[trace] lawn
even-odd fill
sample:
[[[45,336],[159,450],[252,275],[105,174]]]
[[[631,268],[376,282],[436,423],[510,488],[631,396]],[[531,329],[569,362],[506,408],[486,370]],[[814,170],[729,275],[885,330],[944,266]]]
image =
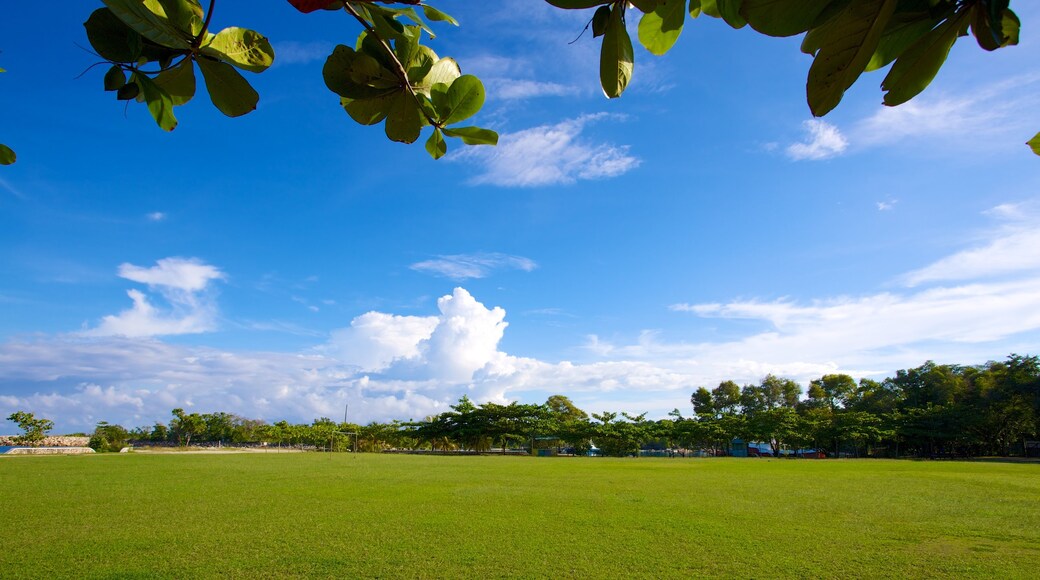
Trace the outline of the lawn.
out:
[[[122,454],[74,457],[12,457],[0,459],[0,575],[4,577],[282,577],[293,576],[415,578],[554,577],[937,577],[1036,578],[1040,567],[1040,465],[963,462],[766,460],[762,459],[640,459],[273,454],[248,455]]]

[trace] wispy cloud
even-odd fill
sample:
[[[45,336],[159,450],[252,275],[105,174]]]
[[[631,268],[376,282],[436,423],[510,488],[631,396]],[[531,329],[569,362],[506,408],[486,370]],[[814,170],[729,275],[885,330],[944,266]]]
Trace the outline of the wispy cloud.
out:
[[[662,416],[674,407],[683,407],[692,387],[716,385],[719,380],[754,381],[771,372],[803,382],[833,372],[876,377],[930,360],[971,364],[1034,348],[1040,328],[1040,266],[1024,242],[1014,247],[1006,241],[1036,230],[1033,207],[1027,204],[1002,204],[984,213],[1001,224],[976,236],[975,248],[954,252],[911,274],[951,268],[960,274],[929,275],[925,289],[903,287],[853,296],[821,296],[814,299],[748,299],[674,304],[670,309],[703,319],[761,321],[758,329],[729,340],[701,342],[668,341],[664,333],[647,329],[630,341],[590,336],[583,350],[586,361],[550,361],[514,356],[499,349],[508,325],[504,308],[486,306],[461,287],[438,300],[436,313],[415,317],[375,311],[355,317],[349,327],[338,329],[322,340],[309,330],[319,343],[301,353],[233,352],[168,344],[155,338],[85,335],[15,339],[0,343],[0,416],[27,407],[80,429],[103,419],[133,426],[165,418],[173,407],[234,411],[252,417],[305,421],[334,414],[347,401],[360,420],[419,418],[442,411],[464,393],[479,402],[540,401],[563,386],[578,406],[594,411],[622,409]],[[123,265],[123,277],[148,285],[154,292],[201,294],[224,275],[214,267],[192,260],[168,259],[151,268]],[[132,290],[142,326],[153,329],[179,317],[153,315],[143,292]],[[1000,250],[1021,257],[997,269],[983,270],[969,252],[985,250],[992,257]],[[301,329],[267,327],[284,333]],[[129,314],[120,322],[133,326]]]
[[[274,65],[285,65],[304,64],[312,62],[325,60],[333,50],[333,43],[314,41],[310,42],[282,41],[274,44],[276,57]]]
[[[878,211],[892,211],[899,200],[891,199],[890,200],[877,202],[876,205]]]
[[[409,266],[413,270],[459,281],[476,278],[484,278],[496,271],[505,270],[521,270],[527,272],[533,271],[538,265],[529,258],[498,253],[477,253],[475,254],[441,255],[436,258],[415,263]]]
[[[164,221],[168,216],[163,212],[156,211],[146,214],[146,218],[148,221],[157,222]]]
[[[1004,222],[976,246],[960,251],[904,276],[901,280],[911,287],[930,282],[957,280],[970,280],[990,278],[1003,275],[1039,271],[1040,265],[1040,211],[1023,205],[1003,204],[984,212],[989,216]]]
[[[494,99],[509,100],[520,100],[550,96],[566,96],[574,93],[576,89],[570,86],[553,82],[518,79],[494,78],[489,78],[484,80],[488,88],[488,92]]]
[[[591,180],[617,177],[639,166],[641,160],[629,154],[627,146],[616,146],[603,143],[592,143],[581,137],[587,125],[608,116],[603,113],[583,116],[553,125],[545,125],[502,135],[496,148],[467,148],[451,156],[453,160],[471,162],[481,167],[481,172],[470,181],[474,184],[486,184],[510,187],[530,187],[573,183],[578,180]]]
[[[105,316],[97,327],[83,332],[87,336],[117,336],[138,337],[200,333],[215,329],[216,304],[203,293],[212,281],[225,279],[225,274],[215,267],[194,258],[166,258],[158,261],[155,266],[148,268],[126,263],[119,266],[119,277],[144,284],[164,299],[169,307],[165,309],[156,307],[148,296],[139,290],[133,289],[126,291],[132,302],[132,307],[118,314]]]
[[[27,199],[27,196],[5,179],[0,178],[0,189],[5,190],[15,197],[22,199]]]
[[[978,89],[951,94],[942,92],[926,93],[897,107],[881,107],[872,115],[854,124],[850,130],[850,138],[856,147],[870,147],[896,145],[904,142],[926,140],[941,141],[943,147],[970,146],[973,151],[995,147],[1001,150],[1021,146],[1021,141],[1014,136],[1021,134],[1023,126],[1029,126],[1028,118],[1037,119],[1035,111],[1040,103],[1035,86],[1040,80],[1040,74],[1031,73]],[[986,148],[979,146],[984,141]]]
[[[842,154],[848,148],[848,142],[837,127],[823,120],[811,119],[803,122],[803,128],[806,134],[805,141],[789,145],[786,149],[787,156],[795,161],[808,160],[824,160]]]

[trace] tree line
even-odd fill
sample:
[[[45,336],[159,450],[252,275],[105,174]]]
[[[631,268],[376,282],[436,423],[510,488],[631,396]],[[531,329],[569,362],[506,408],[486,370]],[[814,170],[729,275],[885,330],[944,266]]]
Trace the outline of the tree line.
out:
[[[116,451],[128,445],[257,445],[368,452],[407,450],[480,453],[518,451],[534,453],[541,449],[577,454],[636,455],[645,450],[664,450],[670,453],[733,454],[742,442],[758,442],[774,457],[809,449],[828,456],[935,457],[1029,454],[1040,437],[1040,358],[1013,354],[1004,360],[973,366],[935,364],[930,361],[882,380],[856,379],[846,374],[829,374],[811,381],[806,389],[793,380],[770,374],[756,384],[739,385],[730,379],[713,388],[699,387],[692,393],[690,417],[675,408],[666,419],[655,420],[624,412],[586,413],[564,395],[552,395],[544,404],[476,404],[465,395],[446,412],[417,421],[374,422],[362,425],[319,418],[310,423],[268,422],[224,412],[190,414],[177,407],[168,422],[130,429],[105,422],[98,423],[89,445],[99,451]],[[38,443],[54,423],[21,410],[7,418],[26,430],[23,443]]]

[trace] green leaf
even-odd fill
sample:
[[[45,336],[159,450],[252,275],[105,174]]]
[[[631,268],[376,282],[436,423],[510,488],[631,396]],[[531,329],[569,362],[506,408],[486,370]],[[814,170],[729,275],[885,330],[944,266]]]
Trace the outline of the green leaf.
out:
[[[815,116],[823,116],[840,102],[845,92],[858,78],[870,61],[877,48],[880,38],[888,23],[898,2],[897,0],[858,0],[849,4],[846,9],[824,26],[821,46],[810,69],[807,82],[807,96],[810,109]]]
[[[592,19],[591,24],[594,38],[601,36],[604,34],[611,11],[608,6],[600,6],[595,12]]]
[[[1037,133],[1031,140],[1027,142],[1034,154],[1040,155],[1040,133]]]
[[[426,142],[425,147],[426,150],[435,160],[441,158],[447,151],[447,145],[439,128],[435,128],[433,132]]]
[[[230,27],[222,30],[210,39],[207,44],[202,47],[201,52],[216,58],[243,70],[256,73],[262,72],[272,65],[274,58],[274,51],[268,39],[262,35],[252,30],[235,27]]]
[[[201,33],[204,22],[204,12],[200,3],[196,0],[158,0],[164,11],[167,18],[174,27],[189,34],[194,37]]]
[[[16,153],[9,147],[0,143],[0,165],[4,165],[4,166],[13,164],[16,160]]]
[[[139,56],[141,43],[140,36],[137,32],[130,28],[111,11],[107,8],[99,8],[92,13],[84,23],[88,40],[95,51],[106,60],[114,62],[132,62]]]
[[[229,117],[237,117],[255,110],[260,97],[243,76],[230,65],[223,62],[203,57],[197,61],[204,78],[207,90],[215,107]]]
[[[485,96],[485,90],[480,80],[472,75],[464,75],[454,80],[441,101],[434,100],[434,105],[438,115],[438,120],[443,124],[451,124],[463,121],[477,113],[484,104]]]
[[[660,3],[667,0],[630,0],[630,3],[645,14],[650,13],[657,9]]]
[[[945,61],[953,45],[966,25],[970,10],[962,10],[953,17],[948,19],[941,25],[922,37],[898,58],[881,84],[882,90],[886,92],[883,101],[885,105],[896,106],[909,100],[925,89],[935,76]]]
[[[428,76],[434,65],[438,62],[439,58],[437,54],[431,49],[424,45],[416,45],[409,54],[407,60],[403,59],[401,61],[405,68],[410,84],[419,83]]]
[[[354,99],[365,99],[387,94],[395,91],[400,82],[394,74],[383,66],[375,59],[363,53],[359,53],[343,45],[338,45],[327,59],[323,69],[323,76],[327,87],[333,92],[343,97]]]
[[[620,96],[628,85],[632,75],[634,66],[634,57],[632,43],[624,23],[622,11],[616,8],[612,12],[605,31],[600,53],[600,75],[601,85],[605,94],[609,98],[615,98]]]
[[[437,61],[430,70],[424,79],[417,83],[413,84],[413,88],[417,91],[429,97],[431,96],[433,86],[439,84],[444,84],[446,90],[455,80],[461,76],[461,70],[458,64],[453,58],[446,57]]]
[[[448,128],[444,129],[444,134],[453,137],[460,138],[466,145],[497,145],[499,138],[498,134],[494,131],[478,127],[461,127],[457,128]]]
[[[682,32],[687,14],[685,0],[663,0],[654,11],[643,15],[638,26],[638,37],[642,45],[651,53],[659,56],[664,54],[671,49]]]
[[[613,0],[545,0],[550,4],[556,7],[564,9],[581,9],[590,8],[596,6],[609,4],[613,2]]]
[[[133,77],[131,77],[131,81],[119,88],[116,93],[117,100],[123,100],[128,101],[137,98],[140,94],[140,87],[133,81]]]
[[[154,82],[169,94],[174,105],[178,106],[187,103],[194,97],[196,90],[196,82],[192,58],[185,57],[180,63],[156,76]]]
[[[377,97],[364,99],[353,99],[341,98],[341,104],[350,117],[358,123],[364,125],[374,125],[384,120],[387,116],[396,94],[393,93]]]
[[[423,5],[423,10],[424,14],[429,20],[447,22],[455,26],[458,26],[458,22],[448,14],[428,5]]]
[[[689,5],[689,13],[691,18],[698,18],[702,12],[701,0],[690,0]]]
[[[739,29],[744,27],[747,23],[740,12],[742,0],[715,0],[718,11],[722,19],[734,29]]]
[[[763,34],[776,37],[786,37],[795,35],[805,32],[811,28],[822,11],[830,4],[833,0],[743,0],[739,11],[751,28]]]
[[[134,73],[130,80],[140,88],[140,94],[147,105],[149,111],[159,126],[166,131],[173,131],[177,125],[177,121],[173,113],[174,105],[171,96],[151,79],[142,74]]]
[[[104,77],[104,91],[116,91],[123,87],[126,83],[126,78],[122,68],[117,65],[113,65],[106,73]]]
[[[1019,44],[1019,38],[1021,22],[1017,15],[1012,10],[1005,10],[1003,14],[1002,23],[1002,30],[1006,40],[1002,46],[1010,46]]]
[[[716,18],[721,18],[722,16],[717,5],[717,0],[699,0],[699,6],[702,13],[708,16]]]
[[[919,39],[930,31],[935,26],[935,22],[927,12],[916,14],[917,18],[907,19],[895,25],[890,24],[889,28],[881,38],[875,51],[865,69],[867,72],[880,69],[886,66],[896,59]],[[898,13],[893,16],[893,20],[902,16]]]
[[[387,115],[385,126],[385,133],[390,140],[409,144],[415,142],[418,138],[425,121],[417,104],[411,94],[406,91],[400,91],[394,97]]]
[[[146,38],[162,46],[175,49],[186,50],[190,48],[190,43],[194,36],[190,32],[179,29],[167,18],[164,8],[157,0],[103,0],[104,4],[121,20],[131,28]]]

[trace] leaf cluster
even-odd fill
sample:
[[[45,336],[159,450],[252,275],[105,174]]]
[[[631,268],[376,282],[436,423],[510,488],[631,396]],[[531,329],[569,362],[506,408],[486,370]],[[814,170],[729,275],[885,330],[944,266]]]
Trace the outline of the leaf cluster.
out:
[[[1020,18],[1009,8],[1010,0],[546,0],[549,4],[567,10],[597,8],[590,22],[594,37],[603,37],[600,54],[600,83],[608,98],[620,97],[630,82],[634,68],[632,43],[625,25],[626,12],[634,8],[642,14],[637,28],[639,41],[650,54],[662,55],[673,47],[683,30],[687,13],[691,19],[703,15],[721,19],[734,28],[749,27],[767,36],[786,37],[804,34],[801,50],[814,58],[806,83],[807,101],[814,116],[823,116],[835,108],[862,73],[892,66],[881,84],[884,105],[895,106],[914,98],[932,82],[958,38],[971,34],[983,50],[990,51],[1019,43]],[[1040,155],[1040,133],[1027,144]]]
[[[264,72],[274,61],[274,51],[267,38],[252,30],[235,27],[224,28],[214,35],[209,30],[214,4],[205,13],[198,0],[103,0],[105,7],[94,11],[84,24],[89,42],[95,51],[110,67],[104,76],[104,90],[115,92],[118,100],[143,102],[161,129],[171,131],[178,125],[173,109],[190,101],[196,94],[196,65],[202,74],[209,97],[216,108],[229,117],[241,116],[256,109],[259,96],[239,70],[255,73]]]
[[[383,124],[386,136],[393,141],[411,144],[417,140],[425,126],[434,128],[425,145],[427,152],[436,160],[447,152],[446,136],[460,139],[467,145],[497,144],[498,136],[494,131],[473,126],[456,126],[479,112],[485,102],[485,90],[480,80],[472,75],[463,75],[456,59],[439,56],[423,42],[423,33],[432,38],[433,32],[414,7],[396,8],[360,2],[341,2],[343,9],[364,27],[353,46],[338,45],[327,59],[323,69],[324,80],[330,90],[340,96],[340,103],[351,118],[362,125]],[[457,24],[452,17],[427,5],[421,5],[426,19]]]

